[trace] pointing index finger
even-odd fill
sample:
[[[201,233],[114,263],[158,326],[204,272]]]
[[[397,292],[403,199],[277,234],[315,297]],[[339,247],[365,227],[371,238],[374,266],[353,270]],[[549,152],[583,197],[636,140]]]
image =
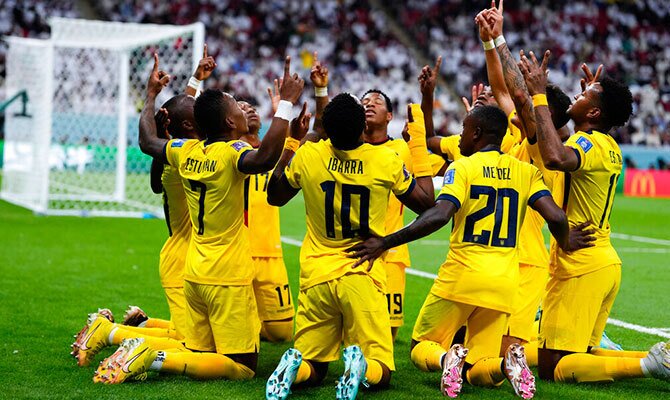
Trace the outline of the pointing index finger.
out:
[[[154,72],[158,71],[159,61],[158,54],[156,53],[153,54],[154,58],[154,62],[153,71]]]
[[[203,56],[203,58],[207,58],[208,56],[208,48],[206,42],[204,45]]]
[[[439,74],[440,69],[442,61],[442,56],[438,56],[434,69],[434,72],[436,75]]]
[[[284,71],[284,79],[286,79],[290,77],[290,56],[286,56],[285,60]]]

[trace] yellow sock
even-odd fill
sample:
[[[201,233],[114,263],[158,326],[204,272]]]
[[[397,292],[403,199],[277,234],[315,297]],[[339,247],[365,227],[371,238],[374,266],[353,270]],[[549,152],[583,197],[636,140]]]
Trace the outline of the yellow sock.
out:
[[[367,370],[365,376],[369,384],[372,385],[378,384],[381,380],[383,376],[383,368],[381,363],[376,360],[366,359],[367,363]]]
[[[303,360],[300,366],[296,375],[296,378],[294,382],[296,384],[300,383],[305,382],[310,379],[313,373],[313,369],[309,362],[305,360]]]
[[[293,336],[294,324],[293,319],[289,320],[281,321],[264,321],[261,326],[261,337],[273,343],[286,342],[293,340]]]
[[[478,361],[467,371],[468,382],[475,386],[482,386],[491,387],[500,385],[504,381],[505,377],[501,368],[502,358],[493,357],[491,358],[485,358]]]
[[[150,336],[161,337],[170,337],[169,329],[159,328],[145,328],[141,327],[129,326],[117,324],[116,327],[120,328],[128,332],[135,332],[139,334]]]
[[[530,367],[536,367],[538,364],[538,342],[539,341],[536,340],[523,344],[525,351],[526,358],[527,362]]]
[[[633,358],[645,358],[649,352],[643,351],[622,351],[612,350],[597,348],[593,348],[589,353],[598,356],[614,357]]]
[[[441,345],[436,342],[430,341],[421,341],[411,350],[411,359],[416,367],[423,371],[433,371],[442,370],[441,360],[446,351]]]
[[[109,344],[118,345],[125,339],[136,338],[144,338],[148,346],[154,349],[185,349],[182,342],[168,337],[161,337],[153,336],[137,332],[139,328],[134,327],[135,329],[131,330],[127,327],[122,325],[111,330],[108,339]],[[157,329],[156,327],[151,329]]]
[[[169,329],[171,326],[171,322],[168,320],[161,319],[155,318],[149,318],[149,319],[145,321],[144,326],[146,328],[160,328]]]
[[[156,369],[162,372],[167,372],[175,374],[185,375],[195,379],[215,379],[224,378],[234,380],[242,380],[254,378],[255,373],[250,369],[244,365],[236,362],[226,356],[216,353],[202,353],[186,351],[179,351],[171,350],[167,351],[159,352],[158,360],[163,355],[162,365]]]
[[[595,356],[591,354],[577,353],[568,355],[562,358],[557,365],[554,371],[554,380],[560,382],[610,382],[624,378],[644,377],[639,358],[631,358],[611,357]]]

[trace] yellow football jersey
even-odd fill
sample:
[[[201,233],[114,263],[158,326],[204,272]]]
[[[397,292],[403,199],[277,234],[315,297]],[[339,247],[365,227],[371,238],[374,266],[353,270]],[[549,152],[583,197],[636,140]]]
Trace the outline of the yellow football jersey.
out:
[[[267,200],[267,188],[272,171],[249,176],[245,184],[245,222],[249,229],[249,234],[251,253],[252,257],[282,257],[282,251],[280,233],[280,223],[279,208],[269,204]]]
[[[508,116],[508,126],[506,134],[503,139],[501,145],[501,151],[505,153],[509,153],[512,148],[516,145],[520,143],[523,139],[521,131],[517,126],[512,123],[512,119],[516,116],[516,110],[513,110]]]
[[[449,160],[455,161],[463,157],[460,152],[459,145],[460,139],[460,135],[452,135],[441,138],[440,143],[440,149],[442,153],[446,155]]]
[[[590,227],[595,229],[595,238],[594,247],[585,248],[568,254],[560,249],[554,242],[552,244],[550,261],[553,275],[562,278],[582,275],[615,264],[620,264],[621,260],[611,243],[609,218],[613,207],[616,185],[622,171],[623,159],[619,146],[611,136],[597,131],[586,132],[578,131],[567,140],[566,146],[572,148],[579,160],[579,167],[575,171],[565,174],[563,207],[571,226],[589,221],[593,222]]]
[[[513,311],[513,302],[519,280],[518,235],[527,207],[541,197],[550,195],[537,168],[496,150],[476,153],[453,163],[445,174],[443,187],[437,200],[454,202],[459,208],[454,216],[448,256],[440,268],[431,293],[446,299],[509,313]]]
[[[290,186],[303,189],[307,219],[307,232],[301,248],[300,260],[301,264],[300,282],[301,290],[339,277],[351,272],[354,260],[347,257],[346,249],[371,235],[385,236],[386,215],[391,191],[396,195],[402,195],[412,189],[415,182],[397,155],[386,147],[363,144],[356,149],[345,151],[334,148],[329,140],[315,142],[308,142],[299,148],[287,169],[286,174]],[[382,265],[374,265],[369,274],[381,290],[385,291],[385,273]],[[365,273],[367,266],[360,266],[354,272]]]
[[[545,222],[541,215],[531,208],[528,208],[519,234],[519,262],[522,264],[532,265],[538,267],[548,268],[549,264],[549,255],[544,241],[544,237],[542,231]],[[521,161],[533,164],[534,162],[531,157],[527,140],[525,138],[521,143],[514,145],[508,154]]]
[[[160,254],[159,273],[162,286],[166,288],[183,287],[183,276],[185,261],[191,237],[192,228],[184,190],[179,172],[176,168],[165,164],[161,178],[163,189],[163,204],[166,223],[168,228],[169,236],[161,250]]]
[[[195,283],[213,285],[244,285],[251,284],[254,272],[249,246],[248,237],[244,224],[244,181],[248,176],[239,171],[238,164],[247,152],[252,151],[251,146],[241,141],[216,142],[205,146],[205,141],[176,139],[169,141],[166,146],[166,157],[170,165],[178,167],[186,196],[192,227],[191,243],[188,250],[183,279]]]
[[[404,206],[395,196],[390,195],[388,208],[386,216],[386,235],[395,232],[404,227]],[[408,145],[403,139],[388,139],[383,145],[394,151],[401,159],[410,173],[413,173],[413,168],[412,159]],[[388,250],[384,261],[403,263],[406,267],[410,266],[410,258],[407,243]]]

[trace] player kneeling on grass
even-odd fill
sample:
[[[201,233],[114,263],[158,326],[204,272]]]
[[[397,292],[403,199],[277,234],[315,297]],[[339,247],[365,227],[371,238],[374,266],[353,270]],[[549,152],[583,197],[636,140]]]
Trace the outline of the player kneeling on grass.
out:
[[[463,132],[459,146],[462,154],[467,157],[453,163],[446,172],[443,188],[434,207],[422,214],[408,227],[383,238],[371,238],[353,248],[355,257],[361,257],[359,263],[375,259],[390,248],[426,236],[447,224],[453,215],[454,221],[448,256],[421,310],[413,331],[411,358],[416,366],[425,371],[443,370],[441,389],[444,395],[457,397],[464,379],[476,386],[497,386],[507,377],[518,396],[532,398],[535,391],[534,378],[526,362],[523,347],[516,343],[508,348],[503,359],[498,357],[501,338],[505,331],[519,279],[517,252],[518,232],[528,205],[539,212],[548,223],[552,234],[563,248],[569,250],[569,230],[565,214],[554,202],[537,168],[500,152],[500,144],[507,129],[507,117],[498,107],[483,106],[472,109],[463,122]],[[467,323],[468,328],[464,346],[455,345],[449,349],[456,331]]]
[[[246,116],[232,96],[217,90],[206,90],[195,102],[194,113],[198,131],[206,136],[207,140],[164,140],[157,136],[153,113],[156,96],[169,81],[169,76],[158,70],[158,58],[155,54],[155,64],[148,83],[147,98],[140,120],[140,148],[146,153],[177,168],[183,179],[193,230],[184,270],[184,290],[188,320],[184,347],[191,351],[171,351],[147,338],[125,340],[114,354],[105,360],[98,369],[96,378],[105,383],[120,383],[132,378],[144,379],[147,370],[181,374],[200,379],[216,378],[249,379],[254,376],[258,354],[260,326],[251,284],[254,270],[248,247],[249,243],[243,223],[244,183],[247,175],[271,170],[279,158],[287,129],[291,105],[300,96],[304,83],[296,74],[290,75],[290,58],[286,59],[282,86],[280,92],[284,105],[281,113],[277,112],[269,129],[257,151],[238,139],[249,131]]]
[[[412,210],[420,212],[435,204],[431,177],[413,179],[405,168],[402,161],[391,149],[364,143],[362,137],[365,126],[365,111],[360,102],[350,94],[344,93],[335,97],[324,109],[323,126],[330,140],[306,143],[292,155],[297,147],[286,149],[272,176],[268,190],[268,199],[271,204],[282,206],[303,189],[307,220],[307,233],[301,249],[300,291],[296,319],[295,348],[287,350],[266,384],[267,399],[285,399],[294,383],[317,384],[324,379],[329,363],[338,359],[341,345],[345,345],[344,354],[345,370],[336,387],[337,399],[355,399],[361,384],[383,387],[389,384],[394,367],[393,344],[385,295],[385,274],[381,259],[367,268],[356,266],[345,250],[372,235],[379,236],[385,233],[385,216],[391,191]],[[410,122],[421,126],[415,127],[425,133],[422,122]],[[413,111],[418,117],[418,105]]]

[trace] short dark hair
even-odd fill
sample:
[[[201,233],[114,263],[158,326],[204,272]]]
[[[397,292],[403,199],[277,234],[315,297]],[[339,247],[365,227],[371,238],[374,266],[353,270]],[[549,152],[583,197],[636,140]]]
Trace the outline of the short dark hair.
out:
[[[507,131],[508,125],[508,119],[504,112],[499,107],[488,105],[473,108],[468,115],[474,119],[478,127],[480,127],[484,135],[490,135],[495,136],[498,140],[498,144],[501,142]]]
[[[185,94],[180,94],[171,98],[164,103],[161,108],[165,108],[168,112],[170,122],[167,129],[171,137],[176,138],[182,138],[186,137],[185,133],[181,131],[182,127],[182,122],[192,114],[187,113],[186,107],[193,107],[193,104],[188,104],[189,101],[192,101],[192,97]]]
[[[546,94],[551,113],[553,123],[555,128],[559,129],[568,123],[570,117],[567,112],[572,103],[569,96],[559,87],[552,84],[546,85]]]
[[[194,106],[194,116],[196,125],[199,132],[207,136],[224,132],[228,129],[226,122],[228,111],[228,106],[225,101],[224,91],[215,89],[206,89],[196,100]]]
[[[363,107],[355,97],[348,93],[340,93],[331,100],[324,109],[322,120],[324,129],[334,147],[341,150],[351,150],[359,146],[361,136],[365,128],[365,112]]]
[[[392,113],[393,112],[393,108],[392,103],[389,97],[382,91],[378,89],[371,89],[367,91],[366,91],[361,98],[361,101],[366,96],[371,93],[376,93],[382,95],[385,100],[386,105],[388,113]]]
[[[609,77],[603,77],[599,82],[602,88],[600,95],[601,107],[601,120],[604,126],[609,129],[625,125],[632,113],[633,109],[632,105],[633,101],[632,95],[628,87],[624,84]]]

